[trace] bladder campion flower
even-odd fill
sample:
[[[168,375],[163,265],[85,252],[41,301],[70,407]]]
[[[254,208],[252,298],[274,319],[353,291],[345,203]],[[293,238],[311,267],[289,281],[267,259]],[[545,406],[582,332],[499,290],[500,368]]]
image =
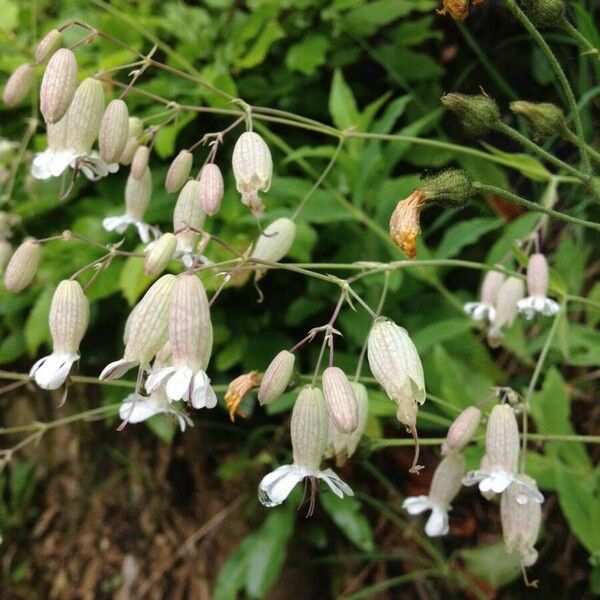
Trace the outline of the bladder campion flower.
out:
[[[40,109],[47,124],[54,124],[61,120],[66,113],[73,99],[75,92],[77,76],[77,62],[74,53],[69,49],[61,48],[52,55],[46,67],[43,77],[40,90]]]
[[[208,215],[214,215],[219,209],[223,198],[224,190],[224,183],[221,171],[217,165],[213,163],[208,163],[202,167],[198,177],[200,184],[200,201],[204,212]]]
[[[478,321],[486,320],[490,323],[494,321],[496,313],[495,304],[500,289],[505,280],[504,274],[493,270],[487,272],[483,280],[481,289],[479,302],[469,302],[464,305],[464,310],[473,320]]]
[[[19,66],[12,74],[9,78],[5,86],[3,94],[3,102],[9,106],[14,106],[18,104],[28,95],[32,88],[35,81],[35,72],[32,65],[27,63]]]
[[[278,262],[288,253],[294,241],[296,233],[296,226],[295,222],[288,218],[282,217],[272,222],[261,234],[257,240],[250,257],[259,261]],[[268,269],[260,267],[260,262],[257,262],[255,279],[259,280],[265,275]]]
[[[193,162],[193,155],[187,150],[181,150],[172,162],[167,173],[165,180],[165,190],[169,193],[178,192],[187,180],[190,174]]]
[[[57,389],[63,384],[69,374],[73,363],[80,359],[79,346],[87,328],[89,317],[89,303],[78,281],[64,280],[59,283],[52,300],[49,316],[49,325],[53,343],[53,353],[37,361],[30,370],[30,376],[34,377],[37,384],[43,389]]]
[[[177,256],[181,258],[183,265],[189,268],[194,264],[194,258],[200,236],[199,230],[203,227],[206,216],[202,208],[200,200],[200,182],[196,180],[190,180],[184,185],[179,194],[173,215],[173,228],[177,238]]]
[[[46,34],[38,44],[35,51],[35,61],[38,63],[42,63],[49,59],[62,45],[63,41],[63,36],[61,32],[56,29],[52,29]]]
[[[322,376],[323,390],[324,396],[330,419],[336,429],[342,433],[350,434],[355,430],[358,424],[358,409],[356,399],[347,377],[343,371],[338,367],[331,366],[325,369]]]
[[[446,455],[452,452],[457,452],[462,450],[471,440],[481,421],[481,412],[479,408],[471,406],[460,413],[449,428],[447,435],[442,445],[442,454]]]
[[[287,350],[281,350],[273,359],[264,373],[258,393],[258,399],[261,405],[267,405],[278,399],[288,386],[293,373],[295,361],[295,355]]]
[[[498,347],[503,336],[503,327],[512,325],[518,313],[518,302],[524,297],[524,283],[519,277],[508,277],[501,286],[498,292],[496,300],[496,311],[487,335],[488,343],[493,347]]]
[[[100,157],[107,163],[118,163],[128,141],[129,127],[129,114],[127,106],[123,100],[119,99],[114,99],[109,103],[104,112],[99,129],[99,143]]]
[[[27,287],[33,279],[37,270],[41,254],[40,244],[32,239],[27,239],[15,250],[7,265],[4,275],[4,285],[9,292],[18,293]]]
[[[328,432],[328,416],[323,395],[319,389],[307,385],[300,393],[293,408],[291,423],[291,436],[294,464],[280,466],[263,478],[259,485],[259,501],[268,508],[281,504],[301,480],[308,479],[311,485],[311,499],[309,514],[313,513],[316,491],[316,479],[323,480],[336,495],[341,498],[345,495],[354,495],[351,489],[332,469],[319,470],[322,458],[326,449]]]
[[[546,316],[553,316],[559,312],[559,304],[546,296],[548,285],[548,264],[545,256],[540,253],[532,254],[529,259],[527,271],[527,282],[528,296],[517,301],[517,311],[523,314],[528,320],[533,319],[536,313]]]

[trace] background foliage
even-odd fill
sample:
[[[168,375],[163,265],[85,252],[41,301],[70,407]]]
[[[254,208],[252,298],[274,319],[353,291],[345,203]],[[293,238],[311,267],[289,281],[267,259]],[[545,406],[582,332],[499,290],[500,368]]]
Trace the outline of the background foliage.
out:
[[[407,595],[417,590],[425,597],[514,595],[522,589],[519,570],[501,546],[497,510],[465,490],[455,503],[450,538],[429,543],[399,509],[403,496],[427,490],[429,476],[409,477],[410,451],[398,447],[369,454],[369,440],[343,473],[358,495],[342,502],[321,493],[316,517],[305,521],[297,499],[267,513],[255,500],[255,485],[267,468],[287,458],[286,418],[294,396],[289,394],[263,412],[250,397],[241,408],[248,418],[229,423],[223,410],[202,414],[183,436],[160,417],[119,434],[112,421],[76,425],[48,433],[38,446],[15,456],[0,475],[0,528],[3,538],[3,580],[12,597],[90,597],[124,593],[134,564],[151,597],[239,597],[368,597],[400,584]],[[288,259],[299,262],[390,261],[403,257],[387,238],[388,220],[397,201],[411,193],[425,172],[458,165],[480,181],[511,189],[534,201],[557,191],[548,167],[495,134],[480,141],[467,137],[438,101],[444,91],[476,92],[482,88],[505,108],[512,99],[561,101],[560,90],[542,54],[498,1],[488,0],[463,25],[436,15],[432,0],[284,0],[182,2],[71,0],[57,2],[0,0],[0,71],[6,75],[31,56],[32,41],[71,18],[83,20],[145,53],[157,42],[160,60],[206,79],[251,104],[287,110],[343,129],[424,137],[418,144],[349,138],[330,173],[299,216],[298,236]],[[462,303],[477,294],[480,272],[461,268],[416,266],[392,272],[384,312],[408,329],[423,359],[428,392],[449,404],[427,403],[418,416],[421,436],[440,437],[459,409],[486,399],[493,385],[525,390],[553,321],[517,322],[498,351],[489,350],[480,331],[461,312]],[[546,495],[540,562],[533,572],[541,587],[531,595],[578,597],[600,592],[600,530],[598,448],[568,442],[535,446],[527,465]],[[277,270],[260,283],[265,299],[261,304],[252,285],[226,290],[214,307],[215,340],[211,376],[218,385],[252,369],[263,370],[274,354],[329,319],[338,292],[326,283]],[[595,383],[600,363],[600,309],[574,303],[560,320],[532,406],[534,429],[541,434],[599,433]],[[515,242],[530,232],[540,218],[488,198],[457,212],[434,206],[423,213],[419,258],[458,258],[492,264],[511,252],[517,265],[527,260]],[[125,172],[93,185],[80,180],[66,202],[58,201],[58,183],[33,182],[22,169],[5,207],[24,219],[17,235],[49,236],[68,228],[106,244],[116,238],[101,229],[101,218],[121,212]],[[0,290],[0,364],[7,370],[24,371],[49,342],[47,315],[55,284],[99,256],[91,246],[56,243],[46,245],[36,285],[15,297]],[[115,261],[90,288],[93,317],[82,347],[82,374],[94,376],[121,352],[121,334],[129,310],[149,284],[139,260]],[[336,151],[337,140],[319,132],[256,121],[273,151],[276,175],[266,199],[269,219],[291,214]],[[600,301],[597,237],[586,230],[552,221],[545,242],[555,290]],[[176,151],[229,124],[228,117],[204,113],[185,115],[159,133],[152,164],[155,191],[146,220],[168,230],[174,199],[161,188],[169,161]],[[74,386],[65,408],[55,408],[59,399],[32,389],[2,396],[6,426],[56,418],[120,400],[128,390],[117,386]],[[581,52],[563,32],[545,32],[573,83],[589,142],[598,142],[599,59]],[[207,228],[242,251],[256,236],[256,225],[238,199],[228,165],[232,144],[227,140],[219,161],[226,176],[226,200]],[[139,89],[186,104],[231,108],[222,98],[193,83],[151,69],[140,79]],[[337,363],[352,373],[370,324],[367,314],[344,308],[339,323],[344,335],[336,354]],[[101,39],[78,50],[78,61],[85,76],[131,61],[129,53]],[[370,393],[369,438],[402,437],[391,403],[374,386]],[[559,209],[574,216],[597,220],[598,206],[578,185],[559,185]],[[569,2],[569,14],[578,29],[600,48],[600,9],[590,0]],[[20,140],[29,114],[27,106],[12,112],[2,107],[1,136]],[[164,110],[155,100],[133,93],[127,98],[131,113],[144,118]],[[355,288],[372,307],[378,303],[384,276],[361,279]],[[229,507],[233,510],[200,535],[194,551],[188,540],[208,519]],[[298,370],[311,372],[318,348],[308,347]],[[563,160],[578,160],[571,146],[554,146]],[[436,449],[425,454],[429,474],[438,461]],[[469,448],[469,465],[479,462],[482,446]],[[31,144],[42,150],[46,140],[40,127]],[[426,140],[452,141],[447,148]],[[210,257],[224,258],[216,247]],[[125,244],[136,246],[131,232]],[[469,153],[477,146],[487,154]]]

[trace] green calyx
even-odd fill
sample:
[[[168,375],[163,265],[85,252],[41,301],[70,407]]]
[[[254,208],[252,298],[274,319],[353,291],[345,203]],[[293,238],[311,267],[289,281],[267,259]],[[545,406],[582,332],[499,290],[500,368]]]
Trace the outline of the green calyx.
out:
[[[568,131],[566,119],[563,111],[556,105],[549,103],[538,103],[523,101],[515,101],[510,104],[510,109],[516,114],[523,116],[529,123],[534,134],[538,137],[543,139],[555,136],[559,136],[563,137]]]
[[[464,206],[472,200],[476,194],[476,190],[473,186],[472,181],[463,170],[457,169],[449,169],[425,179],[419,190],[424,194],[426,201],[431,201],[439,203],[445,206],[457,208]]]
[[[559,27],[564,19],[565,7],[563,0],[519,0],[522,9],[535,26],[544,28]]]
[[[495,101],[487,96],[482,94],[476,95],[469,95],[454,93],[443,95],[441,99],[442,104],[452,111],[458,116],[466,130],[473,135],[482,135],[494,129],[495,125],[500,119],[500,111]]]

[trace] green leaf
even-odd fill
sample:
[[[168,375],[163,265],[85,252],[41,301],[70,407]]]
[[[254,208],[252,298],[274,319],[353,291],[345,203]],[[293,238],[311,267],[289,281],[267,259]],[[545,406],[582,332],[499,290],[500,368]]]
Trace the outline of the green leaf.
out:
[[[320,35],[308,35],[300,42],[291,46],[288,50],[285,61],[288,68],[293,71],[298,71],[306,75],[311,75],[317,68],[325,63],[327,50],[329,49],[330,43],[327,37]]]
[[[498,228],[502,225],[502,221],[497,218],[485,218],[475,218],[457,223],[448,228],[435,253],[436,258],[451,258],[457,256],[463,248],[478,241],[485,234]]]
[[[272,20],[267,22],[253,45],[243,58],[237,61],[237,67],[244,69],[250,69],[262,63],[265,59],[271,45],[278,40],[285,37],[285,32],[277,21]]]
[[[13,30],[18,24],[19,9],[17,3],[13,0],[0,0],[0,13],[2,16],[0,23],[0,30],[5,31]]]
[[[434,346],[450,340],[463,333],[470,330],[471,326],[470,320],[466,318],[461,318],[455,319],[447,319],[437,320],[419,329],[412,337],[415,345],[420,353],[425,353]]]
[[[24,331],[25,340],[28,352],[32,357],[36,354],[41,344],[50,340],[50,333],[48,320],[51,303],[55,288],[51,287],[43,290],[36,300],[33,306],[25,324]]]
[[[352,91],[347,84],[340,69],[335,70],[329,98],[329,110],[335,125],[340,129],[346,129],[357,125],[359,121],[359,114],[355,99]]]
[[[159,414],[152,417],[145,422],[149,429],[162,441],[167,444],[171,444],[178,426],[175,419],[163,414]]]
[[[177,135],[183,129],[192,121],[197,117],[196,113],[188,112],[178,117],[176,122],[174,124],[160,128],[155,137],[155,146],[154,146],[159,157],[164,159],[173,155],[175,151]]]
[[[17,330],[2,339],[0,343],[0,364],[6,364],[12,362],[21,356],[26,350],[25,339],[22,330]]]
[[[542,181],[546,182],[550,180],[552,175],[540,161],[532,156],[524,153],[510,153],[502,151],[482,141],[483,146],[494,155],[501,157],[508,162],[510,166],[525,176],[534,181]]]
[[[246,337],[234,337],[218,354],[215,361],[215,365],[218,371],[226,371],[240,362],[244,356],[248,341]]]
[[[340,498],[328,491],[320,495],[320,503],[338,527],[350,541],[360,549],[367,552],[371,551],[375,549],[372,530],[368,519],[360,512],[361,506],[360,502],[354,497],[348,497]]]
[[[466,549],[459,551],[459,555],[462,559],[467,570],[488,583],[494,588],[499,588],[521,577],[520,557],[517,551],[511,554],[507,553],[503,542],[498,542],[489,545],[481,546],[471,549]]]

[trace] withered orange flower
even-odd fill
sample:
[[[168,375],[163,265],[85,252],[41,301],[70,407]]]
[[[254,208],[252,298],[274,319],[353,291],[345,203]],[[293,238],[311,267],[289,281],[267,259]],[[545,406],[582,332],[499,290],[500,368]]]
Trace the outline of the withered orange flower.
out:
[[[416,256],[416,239],[420,232],[419,217],[420,219],[420,211],[425,200],[425,194],[419,190],[415,190],[409,197],[399,202],[391,216],[390,223],[390,235],[395,244],[411,259]]]
[[[224,399],[230,416],[231,421],[234,421],[239,406],[246,394],[252,390],[260,386],[262,379],[262,374],[257,371],[252,371],[238,377],[230,382]]]
[[[458,21],[464,21],[467,17],[469,13],[469,0],[442,0],[443,4],[442,8],[437,10],[438,14],[449,14],[454,19]],[[472,0],[473,6],[481,4],[486,0]]]

